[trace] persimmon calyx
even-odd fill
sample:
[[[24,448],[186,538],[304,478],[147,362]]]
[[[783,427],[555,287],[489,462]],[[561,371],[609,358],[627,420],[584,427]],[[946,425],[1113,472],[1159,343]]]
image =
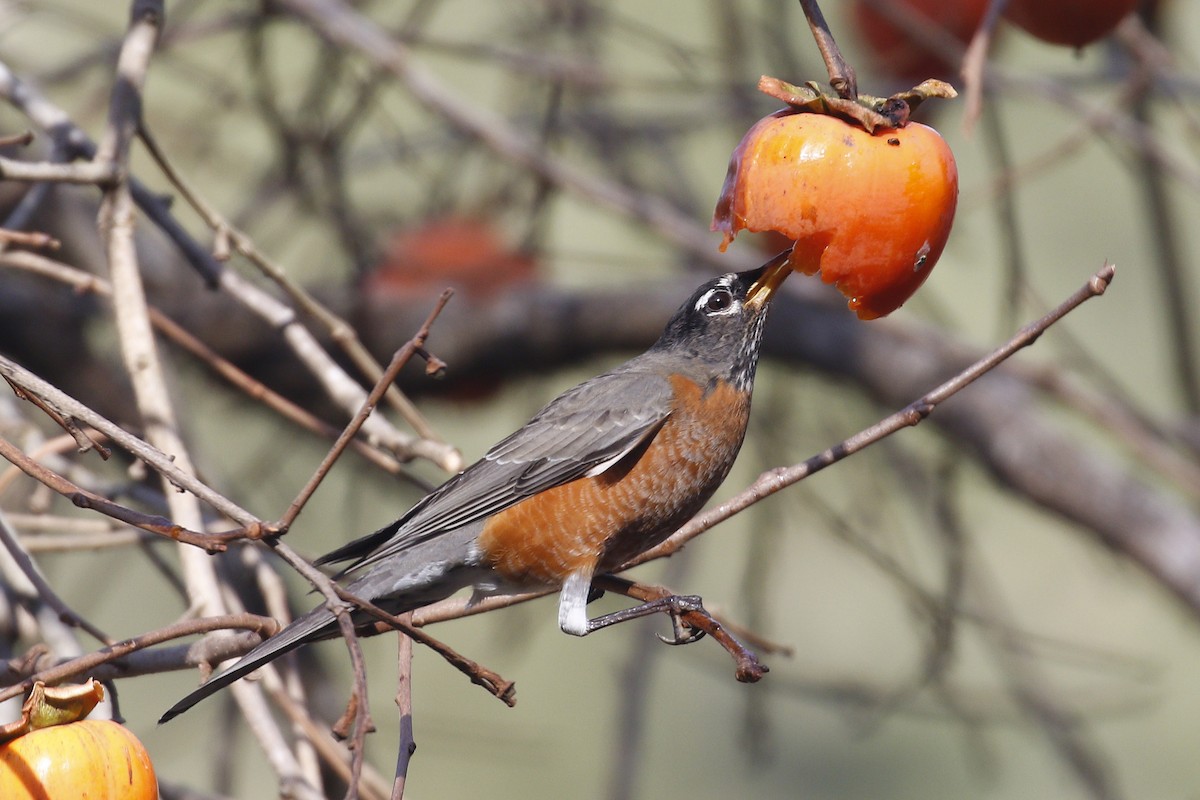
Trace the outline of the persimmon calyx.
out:
[[[924,101],[933,98],[954,98],[958,93],[949,83],[935,79],[929,79],[911,89],[883,98],[861,95],[855,101],[825,92],[815,80],[798,86],[776,78],[764,75],[759,79],[758,90],[800,111],[831,115],[858,125],[871,134],[877,128],[900,128],[906,125],[912,112]]]
[[[0,742],[7,741],[34,730],[71,723],[87,717],[104,696],[103,686],[94,679],[89,679],[85,684],[48,687],[41,681],[36,681],[22,707],[21,717],[13,722],[0,727]]]

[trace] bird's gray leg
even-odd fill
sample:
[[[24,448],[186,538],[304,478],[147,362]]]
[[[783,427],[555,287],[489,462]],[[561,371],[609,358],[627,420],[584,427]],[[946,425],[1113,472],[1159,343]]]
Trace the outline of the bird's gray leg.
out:
[[[591,595],[591,572],[580,572],[571,574],[564,582],[560,594],[559,619],[560,628],[566,633],[577,636],[583,636],[612,625],[660,612],[665,612],[671,617],[675,636],[671,639],[659,636],[667,644],[684,644],[692,642],[704,637],[704,632],[690,629],[682,622],[681,614],[690,611],[705,613],[700,597],[673,595],[649,601],[637,606],[603,615],[594,619],[588,619],[586,607]]]
[[[664,611],[671,617],[674,633],[673,639],[656,634],[665,643],[675,645],[688,644],[703,638],[705,634],[704,630],[690,629],[681,618],[682,613],[694,611],[706,614],[700,596],[688,595],[671,595],[648,601],[640,605],[603,615],[587,621],[587,634],[612,625]]]

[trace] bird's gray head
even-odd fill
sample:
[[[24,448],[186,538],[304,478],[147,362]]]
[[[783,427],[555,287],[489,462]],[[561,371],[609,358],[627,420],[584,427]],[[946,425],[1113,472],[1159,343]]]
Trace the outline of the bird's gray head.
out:
[[[742,273],[729,273],[713,279],[700,286],[671,318],[652,352],[662,355],[677,353],[690,363],[713,374],[690,376],[694,379],[723,378],[743,390],[752,385],[769,301],[790,270],[786,257],[782,254],[760,268]]]

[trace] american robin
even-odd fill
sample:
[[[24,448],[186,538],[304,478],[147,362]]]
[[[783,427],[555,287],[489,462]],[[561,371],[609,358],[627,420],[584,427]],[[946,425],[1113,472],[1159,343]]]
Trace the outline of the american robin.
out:
[[[470,585],[478,597],[549,586],[560,587],[559,628],[580,637],[629,614],[629,610],[590,620],[586,610],[593,576],[609,571],[658,544],[701,508],[728,474],[744,438],[768,302],[791,269],[782,254],[757,270],[720,276],[699,287],[671,318],[659,340],[647,352],[562,394],[478,461],[426,496],[396,522],[322,556],[318,563],[353,561],[338,577],[357,575],[346,588],[396,615],[434,602]],[[177,703],[159,721],[165,722],[214,692],[298,646],[337,634],[335,615],[324,604],[301,617]]]

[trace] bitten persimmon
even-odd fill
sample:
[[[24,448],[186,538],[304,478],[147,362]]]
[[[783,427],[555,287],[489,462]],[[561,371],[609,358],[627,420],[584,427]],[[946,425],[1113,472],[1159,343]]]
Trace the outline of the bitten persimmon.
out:
[[[749,130],[733,153],[711,227],[724,234],[721,250],[743,229],[755,232],[773,230],[796,242],[790,255],[793,269],[809,274],[818,273],[850,299],[848,306],[864,320],[886,315],[900,306],[925,281],[945,247],[957,204],[957,170],[951,150],[936,130],[914,122],[897,128],[876,128],[874,133],[830,115],[799,112],[791,108],[764,117]]]
[[[31,731],[0,745],[0,798],[7,800],[45,800],[49,798],[87,798],[91,800],[158,800],[158,788],[153,768],[145,748],[129,730],[116,722],[105,720],[85,720]]]
[[[1096,41],[1109,34],[1118,24],[1136,8],[1138,0],[1010,0],[1004,13],[1006,18],[1037,38],[1050,43],[1075,47],[1081,47]]]

